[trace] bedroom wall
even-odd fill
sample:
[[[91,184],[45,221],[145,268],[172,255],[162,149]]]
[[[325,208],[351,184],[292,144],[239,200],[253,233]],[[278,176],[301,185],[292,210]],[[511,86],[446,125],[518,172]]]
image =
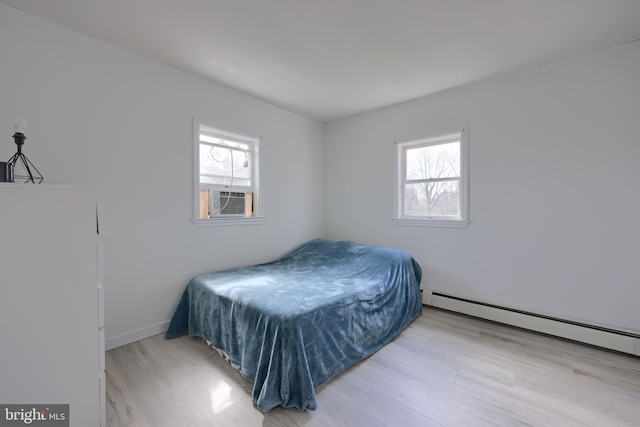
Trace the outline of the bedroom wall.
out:
[[[95,186],[99,201],[101,238],[104,244],[104,273],[107,347],[113,347],[162,331],[188,279],[203,272],[269,260],[290,250],[304,241],[321,235],[323,231],[322,195],[323,125],[267,104],[235,91],[186,74],[0,4],[0,97],[0,159],[8,159],[15,151],[12,122],[17,116],[28,119],[24,151],[45,177],[45,183]],[[192,222],[192,122],[193,116],[224,128],[261,136],[261,181],[266,219],[263,225],[216,228],[195,228]]]
[[[640,256],[640,227],[636,218],[640,208],[640,139],[637,126],[640,116],[640,42],[626,45],[504,77],[334,123],[325,128],[325,216],[327,236],[403,248],[413,253],[424,269],[423,286],[455,295],[529,311],[640,332],[640,276],[637,269]],[[462,230],[394,226],[392,206],[394,141],[466,125],[470,128],[470,227]]]

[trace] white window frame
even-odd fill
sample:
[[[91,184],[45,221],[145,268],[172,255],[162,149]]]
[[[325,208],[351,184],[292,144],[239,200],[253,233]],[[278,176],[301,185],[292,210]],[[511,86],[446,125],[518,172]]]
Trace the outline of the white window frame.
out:
[[[261,138],[259,137],[226,130],[218,126],[201,122],[194,117],[193,148],[193,222],[196,227],[208,227],[263,224],[264,220],[262,204],[262,195],[260,190],[259,155]],[[242,186],[225,188],[220,187],[220,191],[241,192],[251,191],[253,195],[253,216],[249,217],[243,216],[223,216],[208,218],[200,218],[200,192],[201,188],[200,177],[200,133],[204,133],[232,141],[238,141],[242,143],[247,143],[252,147],[251,160],[252,170],[250,175],[251,187]]]
[[[468,146],[468,130],[465,126],[461,128],[437,132],[414,138],[395,141],[394,194],[394,214],[393,221],[396,225],[451,228],[465,228],[470,224],[469,215],[469,169]],[[460,166],[459,187],[459,216],[412,216],[404,214],[404,188],[406,181],[406,151],[408,147],[435,145],[441,144],[460,134]]]

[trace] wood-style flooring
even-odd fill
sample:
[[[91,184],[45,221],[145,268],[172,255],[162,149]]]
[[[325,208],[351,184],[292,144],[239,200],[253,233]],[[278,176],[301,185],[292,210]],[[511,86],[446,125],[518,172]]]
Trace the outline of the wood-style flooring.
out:
[[[251,382],[245,379],[201,339],[187,336],[171,340],[158,335],[107,352],[107,425],[132,427],[321,426],[588,426],[601,427],[640,426],[640,358],[591,347],[431,308],[425,308],[423,316],[419,317],[392,342],[375,354],[351,367],[317,389],[318,410],[305,412],[280,408],[262,414],[251,402]]]

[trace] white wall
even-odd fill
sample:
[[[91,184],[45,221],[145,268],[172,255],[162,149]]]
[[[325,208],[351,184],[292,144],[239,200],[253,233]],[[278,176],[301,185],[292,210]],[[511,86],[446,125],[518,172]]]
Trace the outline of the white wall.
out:
[[[203,272],[273,259],[308,239],[323,233],[322,194],[323,128],[321,124],[285,111],[229,89],[169,68],[0,4],[0,98],[0,159],[8,159],[14,152],[12,120],[24,116],[28,121],[24,151],[46,178],[44,183],[90,185],[97,189],[100,206],[100,225],[104,248],[104,273],[107,346],[114,346],[160,331],[168,319],[188,279]],[[263,225],[225,228],[195,228],[192,223],[192,120],[193,116],[227,129],[261,136],[261,170],[266,220]]]
[[[327,238],[343,238],[404,248],[412,252],[424,269],[423,286],[456,295],[535,312],[640,332],[640,273],[640,228],[637,217],[640,210],[640,131],[640,42],[631,44],[493,80],[435,96],[330,124],[325,129],[325,215]],[[465,230],[400,227],[391,223],[394,141],[466,125],[470,129],[471,225]]]

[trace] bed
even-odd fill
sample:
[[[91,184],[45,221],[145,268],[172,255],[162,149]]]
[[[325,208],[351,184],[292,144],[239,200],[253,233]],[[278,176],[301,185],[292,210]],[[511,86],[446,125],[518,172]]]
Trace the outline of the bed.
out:
[[[265,412],[277,406],[302,410],[315,410],[317,406],[315,389],[346,368],[374,353],[388,343],[422,312],[419,286],[422,272],[417,262],[406,252],[396,249],[358,244],[353,242],[316,239],[304,244],[292,252],[272,262],[200,275],[190,280],[173,315],[165,338],[170,339],[187,334],[204,338],[228,357],[231,363],[238,366],[242,375],[253,382],[252,399],[257,408]]]

